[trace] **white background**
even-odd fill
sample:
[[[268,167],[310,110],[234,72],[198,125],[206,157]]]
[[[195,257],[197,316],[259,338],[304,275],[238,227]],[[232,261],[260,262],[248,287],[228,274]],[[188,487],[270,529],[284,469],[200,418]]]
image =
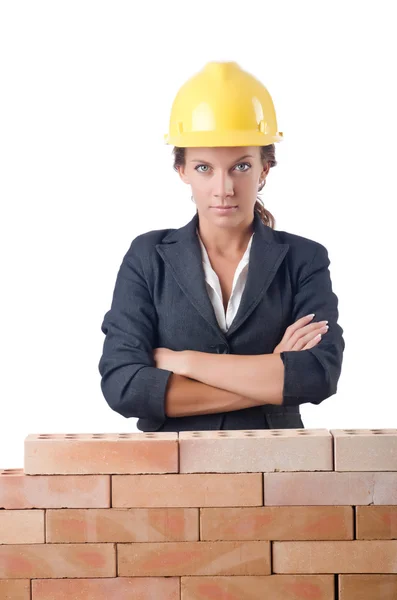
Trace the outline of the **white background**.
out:
[[[23,439],[30,433],[107,432],[136,431],[136,419],[125,419],[109,408],[101,392],[98,366],[104,339],[100,326],[111,301],[117,272],[130,243],[137,235],[153,229],[180,228],[194,216],[195,206],[190,200],[190,190],[172,168],[172,147],[164,144],[172,101],[180,86],[210,60],[232,60],[264,82],[273,99],[283,142],[276,145],[277,166],[271,170],[261,198],[276,219],[276,228],[317,240],[328,248],[333,288],[339,299],[340,320],[346,345],[337,394],[318,405],[302,404],[301,413],[305,428],[367,428],[396,427],[396,334],[395,313],[396,231],[394,218],[396,195],[396,40],[393,2],[263,2],[139,2],[64,1],[1,2],[0,11],[1,358],[0,468],[23,467]]]

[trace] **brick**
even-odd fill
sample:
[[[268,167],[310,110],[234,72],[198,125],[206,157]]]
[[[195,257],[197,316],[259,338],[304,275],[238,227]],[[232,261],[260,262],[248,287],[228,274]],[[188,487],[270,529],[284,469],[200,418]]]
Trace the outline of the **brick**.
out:
[[[367,504],[384,505],[397,503],[397,473],[360,473],[356,472],[350,473],[326,472],[328,473],[264,473],[264,504],[268,506],[273,505],[279,506],[294,505],[363,505]]]
[[[44,510],[0,510],[0,544],[16,544],[45,543],[44,526]]]
[[[179,578],[143,577],[126,578],[122,577],[116,577],[111,579],[80,579],[74,580],[60,579],[56,580],[36,579],[32,581],[32,600],[81,600],[94,598],[97,600],[180,600],[180,585]]]
[[[339,600],[396,600],[397,596],[397,575],[387,574],[364,574],[356,575],[352,574],[346,575],[343,574],[339,576]]]
[[[26,437],[24,443],[24,468],[25,474],[74,474],[173,473],[178,472],[178,440],[177,433],[168,432],[160,433],[89,434],[31,434]]]
[[[26,580],[0,579],[0,600],[31,600],[30,591],[30,582],[27,578]]]
[[[351,430],[333,429],[330,432],[334,439],[335,471],[397,471],[397,429],[355,429]]]
[[[112,476],[112,506],[117,507],[198,507],[217,506],[257,506],[263,504],[263,482],[261,473],[247,474],[188,474]]]
[[[326,429],[283,429],[279,430],[266,430],[196,431],[184,431],[179,433],[180,457],[180,473],[203,473],[208,472],[225,473],[248,472],[305,471],[328,471],[333,469],[333,438]]]
[[[397,506],[356,506],[356,539],[397,539]]]
[[[397,573],[397,541],[365,541],[353,540],[351,541],[305,541],[273,542],[272,548],[273,552],[273,573],[318,573]]]
[[[46,532],[47,542],[68,543],[72,542],[76,543],[125,542],[197,541],[199,537],[199,517],[197,508],[146,508],[126,509],[110,508],[112,509],[50,510],[46,512]]]
[[[28,544],[26,545],[10,545],[0,546],[0,578],[51,578],[74,577],[116,577],[116,565],[115,544]]]
[[[270,575],[270,542],[262,541],[224,541],[222,542],[184,542],[117,544],[118,570],[118,576],[172,576],[195,575]]]
[[[269,576],[251,576],[185,577],[181,577],[181,600],[263,600],[267,598],[274,600],[334,600],[334,575],[271,575]]]
[[[203,508],[200,512],[200,540],[344,540],[353,539],[353,519],[354,515],[352,506],[327,507],[303,506],[293,507],[257,507],[235,508]]]
[[[11,509],[44,508],[103,508],[110,507],[110,475],[62,476],[29,476],[24,474],[23,469],[0,470],[0,508]]]

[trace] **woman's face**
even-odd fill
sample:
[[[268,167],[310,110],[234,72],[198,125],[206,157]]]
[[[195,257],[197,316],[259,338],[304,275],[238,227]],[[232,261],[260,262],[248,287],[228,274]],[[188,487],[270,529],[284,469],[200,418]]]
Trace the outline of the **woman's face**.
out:
[[[192,194],[198,209],[199,213],[212,220],[226,219],[231,220],[236,226],[236,221],[246,220],[252,217],[259,187],[269,171],[269,165],[263,165],[260,156],[260,146],[251,146],[247,147],[215,147],[185,148],[185,166],[179,168],[179,173],[182,180],[191,186]],[[238,207],[230,211],[220,212],[215,209],[216,206],[233,206]]]

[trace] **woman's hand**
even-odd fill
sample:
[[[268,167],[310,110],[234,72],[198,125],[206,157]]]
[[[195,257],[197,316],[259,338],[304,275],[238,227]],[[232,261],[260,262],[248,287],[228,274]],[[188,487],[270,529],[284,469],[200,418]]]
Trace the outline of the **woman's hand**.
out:
[[[174,351],[167,348],[160,348],[155,349],[153,353],[154,358],[157,368],[159,368],[171,371],[177,374],[183,374],[184,370],[184,366],[186,358],[186,351]]]
[[[309,349],[315,346],[321,340],[321,334],[327,333],[328,329],[326,325],[327,321],[322,321],[314,323],[308,324],[313,317],[308,315],[298,320],[287,328],[281,341],[274,350],[273,353],[280,353],[284,351],[299,351]],[[317,337],[319,333],[320,337]]]

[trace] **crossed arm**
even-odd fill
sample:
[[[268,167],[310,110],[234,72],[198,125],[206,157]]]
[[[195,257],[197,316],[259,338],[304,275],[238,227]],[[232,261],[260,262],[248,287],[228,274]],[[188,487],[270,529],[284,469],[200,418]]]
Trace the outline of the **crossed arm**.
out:
[[[165,409],[167,416],[171,417],[232,411],[267,404],[282,404],[284,379],[284,365],[279,354],[248,355],[216,354],[199,352],[187,350],[183,352],[183,358],[177,371],[170,376],[169,384],[167,388]]]
[[[186,355],[184,375],[212,386],[219,387],[239,395],[245,395],[255,401],[255,405],[268,404],[281,404],[284,376],[284,365],[279,354],[245,355],[221,354],[212,354],[188,350]]]

